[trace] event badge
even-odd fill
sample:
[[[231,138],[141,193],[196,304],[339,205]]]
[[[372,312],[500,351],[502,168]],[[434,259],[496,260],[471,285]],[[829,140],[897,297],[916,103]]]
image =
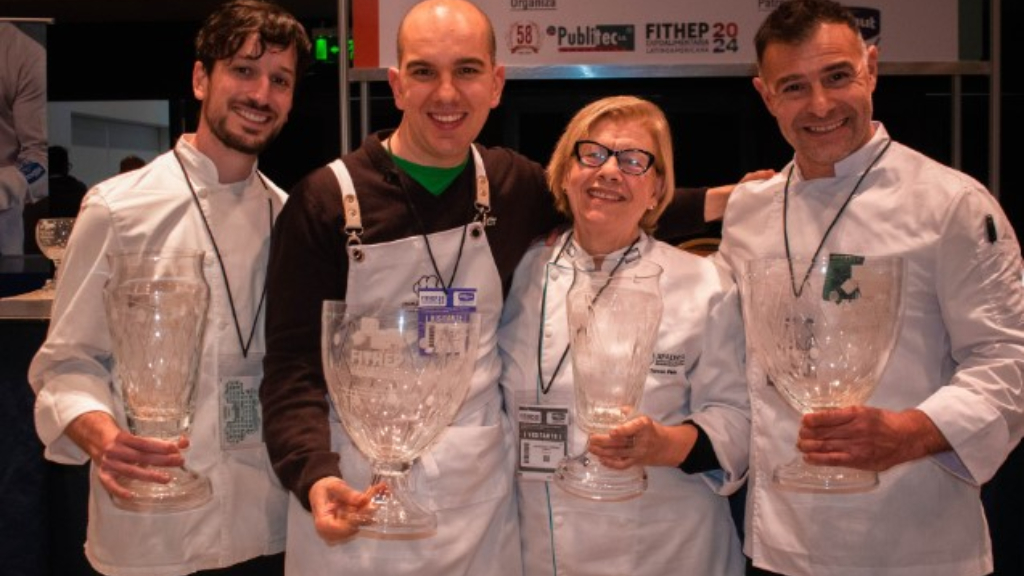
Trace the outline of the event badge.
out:
[[[427,289],[423,288],[418,291],[418,332],[421,355],[428,355],[438,352],[456,352],[465,350],[468,335],[467,331],[471,315],[476,310],[477,302],[476,288]]]
[[[568,405],[549,404],[541,405],[530,404],[526,405],[517,405],[517,424],[519,448],[519,458],[517,468],[517,474],[524,479],[550,481],[559,463],[568,453],[569,441],[570,409]]]
[[[219,356],[218,371],[219,429],[221,448],[226,451],[251,448],[263,445],[262,430],[262,416],[259,398],[259,386],[262,379],[262,363],[263,355],[251,352],[246,359],[237,354]]]
[[[860,297],[859,285],[857,276],[858,268],[866,259],[862,256],[833,253],[829,257],[828,264],[822,291],[822,299],[837,303],[850,300],[855,300]]]

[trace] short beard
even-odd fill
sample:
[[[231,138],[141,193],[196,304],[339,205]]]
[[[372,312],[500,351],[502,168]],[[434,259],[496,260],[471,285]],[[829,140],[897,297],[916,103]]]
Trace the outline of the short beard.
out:
[[[282,128],[280,127],[265,138],[261,140],[256,140],[238,136],[231,133],[226,127],[227,119],[226,116],[217,122],[212,122],[208,116],[206,121],[210,127],[212,134],[228,148],[250,155],[256,156],[262,153],[276,137]]]

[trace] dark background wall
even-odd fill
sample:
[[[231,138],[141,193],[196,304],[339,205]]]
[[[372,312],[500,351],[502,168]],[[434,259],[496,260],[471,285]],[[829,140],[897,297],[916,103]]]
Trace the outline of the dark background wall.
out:
[[[671,78],[616,80],[516,80],[508,82],[502,104],[492,115],[481,137],[482,143],[511,145],[540,162],[545,162],[561,129],[574,111],[587,102],[607,94],[633,93],[652,99],[665,109],[676,133],[678,180],[682,185],[718,184],[736,180],[749,170],[764,167],[780,168],[792,155],[747,78]],[[51,100],[171,99],[172,135],[194,128],[197,107],[191,93],[192,40],[203,11],[190,18],[159,21],[94,21],[79,13],[69,22],[58,21],[49,31],[49,87]],[[317,65],[302,82],[290,122],[275,145],[261,159],[263,169],[286,189],[309,171],[339,154],[338,85],[336,65]],[[883,76],[875,97],[876,117],[884,122],[894,137],[942,162],[952,164],[951,77],[941,76],[887,76]],[[1023,176],[1014,167],[1009,144],[1024,125],[1024,88],[1016,58],[1024,42],[1010,25],[1024,17],[1022,3],[1003,0],[1001,17],[1003,24],[1003,167],[1001,171],[1001,199],[1020,236],[1024,229]],[[988,184],[988,77],[967,75],[963,79],[963,170]],[[371,129],[393,126],[398,120],[386,83],[371,84]],[[312,9],[305,2],[300,16],[309,28],[334,25],[334,3],[320,3]],[[358,145],[359,104],[352,102],[353,144]],[[128,53],[143,64],[128,64]],[[986,20],[989,2],[983,2]]]

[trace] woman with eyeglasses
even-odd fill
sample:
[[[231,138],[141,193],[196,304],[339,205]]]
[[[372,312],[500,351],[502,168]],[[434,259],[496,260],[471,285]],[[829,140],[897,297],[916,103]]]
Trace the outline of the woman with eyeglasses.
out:
[[[749,435],[749,406],[743,367],[744,340],[737,293],[733,285],[724,284],[711,262],[653,239],[650,235],[675,188],[671,136],[666,117],[655,104],[623,95],[599,100],[578,111],[561,136],[548,166],[548,181],[559,210],[573,223],[555,242],[533,245],[517,268],[498,333],[503,362],[502,387],[520,444],[517,483],[525,575],[661,575],[673,573],[723,576],[743,574],[744,560],[727,499],[746,479]],[[565,302],[573,277],[572,261],[579,259],[610,272],[623,261],[646,259],[661,265],[662,316],[638,414],[606,435],[587,435],[575,425],[572,367]],[[646,468],[647,488],[640,496],[622,501],[599,501],[568,494],[550,480],[561,456],[581,453],[589,440],[589,451],[614,470],[640,464]]]

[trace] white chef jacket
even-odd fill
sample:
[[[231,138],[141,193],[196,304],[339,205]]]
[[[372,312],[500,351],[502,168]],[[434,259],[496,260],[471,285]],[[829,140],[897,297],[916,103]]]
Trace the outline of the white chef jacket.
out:
[[[753,416],[750,481],[746,511],[745,553],[760,567],[784,574],[930,576],[988,574],[993,569],[990,540],[979,494],[979,485],[990,479],[1021,437],[1024,420],[1021,376],[1024,371],[1024,292],[1021,285],[1021,254],[1013,230],[995,199],[976,181],[894,141],[865,179],[825,242],[822,253],[905,257],[904,311],[898,341],[877,388],[866,404],[896,411],[917,407],[931,417],[954,450],[900,465],[880,474],[880,486],[862,494],[804,494],[777,490],[770,482],[772,469],[793,459],[800,415],[767,385],[762,371],[752,358],[747,364]],[[813,254],[829,225],[861,175],[891,138],[878,122],[871,142],[835,166],[836,177],[805,180],[792,163],[770,180],[739,186],[729,200],[718,261],[738,279],[744,263],[758,257],[783,257],[783,189],[790,171],[788,231],[793,256]],[[992,238],[985,222],[992,216]]]
[[[135,513],[118,509],[92,472],[86,554],[95,569],[107,574],[130,576],[172,576],[231,565],[284,549],[287,497],[272,471],[264,444],[228,451],[221,449],[219,377],[228,377],[223,366],[242,357],[222,273],[207,232],[174,153],[167,152],[139,170],[113,177],[90,190],[74,227],[60,275],[48,337],[30,366],[29,381],[37,393],[35,420],[48,459],[63,463],[83,463],[88,456],[63,434],[66,426],[84,412],[101,411],[111,414],[127,429],[112,370],[112,345],[104,310],[102,290],[111,273],[105,255],[120,252],[188,249],[205,251],[203,270],[211,295],[201,359],[191,446],[185,454],[187,466],[212,480],[213,500],[194,510],[164,514]],[[243,334],[247,336],[256,316],[265,278],[271,220],[283,206],[285,194],[255,170],[240,183],[219,184],[214,164],[190,144],[192,135],[184,135],[176,145],[222,255]],[[261,314],[248,357],[249,376],[259,383],[264,340]]]
[[[637,245],[641,258],[660,264],[664,271],[660,281],[664,310],[641,404],[641,412],[668,426],[690,421],[700,425],[710,439],[722,469],[691,476],[674,467],[646,467],[649,488],[640,497],[620,502],[597,502],[570,495],[549,482],[519,478],[517,482],[525,574],[569,576],[686,574],[723,576],[744,573],[740,545],[725,496],[737,490],[746,476],[750,425],[749,406],[743,370],[744,339],[737,292],[731,281],[721,282],[713,263],[643,235]],[[584,252],[571,242],[556,264],[552,264],[567,239],[567,232],[552,246],[537,244],[528,251],[516,271],[499,330],[499,345],[503,360],[502,387],[514,423],[519,405],[549,403],[557,398],[572,411],[572,358],[568,354],[547,395],[540,391],[537,370],[538,337],[541,341],[544,385],[548,383],[569,341],[565,299],[573,279],[571,260]],[[571,453],[583,452],[587,434],[573,425]]]

